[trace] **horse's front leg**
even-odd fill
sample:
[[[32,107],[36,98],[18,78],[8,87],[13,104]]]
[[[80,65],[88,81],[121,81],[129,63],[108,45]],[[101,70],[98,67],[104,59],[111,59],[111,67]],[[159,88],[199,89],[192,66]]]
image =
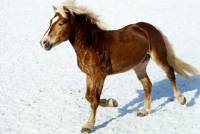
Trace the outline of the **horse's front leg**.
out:
[[[99,75],[100,74],[96,75],[87,75],[86,81],[87,83],[87,89],[86,94],[85,96],[88,102],[90,103],[91,107],[91,111],[89,119],[87,123],[83,126],[81,131],[82,133],[86,132],[89,133],[91,132],[93,127],[95,123],[95,121],[96,111],[100,102],[100,98],[104,82],[105,78],[105,76],[103,75]]]

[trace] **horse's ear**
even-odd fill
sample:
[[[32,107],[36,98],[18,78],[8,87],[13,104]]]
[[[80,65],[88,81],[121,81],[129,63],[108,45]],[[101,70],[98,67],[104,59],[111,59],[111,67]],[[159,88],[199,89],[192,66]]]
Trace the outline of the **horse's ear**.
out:
[[[52,5],[54,11],[58,10],[57,9],[56,7]]]
[[[67,12],[70,10],[65,6],[63,6],[64,11]]]

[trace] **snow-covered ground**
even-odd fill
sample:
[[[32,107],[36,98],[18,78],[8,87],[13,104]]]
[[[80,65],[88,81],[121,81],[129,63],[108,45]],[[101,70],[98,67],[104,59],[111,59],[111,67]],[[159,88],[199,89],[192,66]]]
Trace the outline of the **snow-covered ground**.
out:
[[[75,52],[68,41],[56,47],[49,52],[42,49],[39,43],[40,39],[49,26],[49,21],[54,15],[51,5],[59,6],[62,0],[1,0],[0,5],[0,133],[5,134],[30,134],[34,133],[47,134],[76,134],[80,133],[81,128],[87,121],[89,114],[89,104],[85,99],[85,75],[77,68]],[[105,108],[99,107],[97,113],[97,118],[93,133],[98,134],[162,134],[196,134],[200,132],[200,79],[195,77],[191,76],[192,82],[188,82],[177,74],[177,84],[181,91],[187,99],[186,105],[182,106],[174,99],[172,89],[170,83],[161,69],[151,61],[148,67],[148,74],[153,84],[152,101],[152,111],[148,116],[140,118],[136,116],[138,110],[143,104],[143,90],[141,85],[133,71],[117,75],[107,77],[102,95],[102,98],[115,98],[119,104],[119,108]],[[117,29],[129,24],[141,21],[146,21],[160,28],[169,39],[173,45],[177,56],[186,62],[190,63],[200,71],[200,4],[199,0],[167,0],[142,1],[140,0],[125,0],[121,1],[111,0],[102,1],[96,0],[77,0],[77,5],[82,5],[87,7],[99,15],[101,20],[105,21],[108,25],[109,29]]]

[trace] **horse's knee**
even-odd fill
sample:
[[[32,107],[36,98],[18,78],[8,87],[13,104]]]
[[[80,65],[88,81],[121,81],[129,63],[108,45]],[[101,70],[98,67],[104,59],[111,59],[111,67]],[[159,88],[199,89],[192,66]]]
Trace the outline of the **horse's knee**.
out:
[[[100,98],[92,95],[86,95],[85,97],[87,101],[91,104],[92,107],[97,107],[98,106],[100,102]]]
[[[85,97],[88,102],[91,103],[93,99],[91,95],[87,95],[86,93]]]

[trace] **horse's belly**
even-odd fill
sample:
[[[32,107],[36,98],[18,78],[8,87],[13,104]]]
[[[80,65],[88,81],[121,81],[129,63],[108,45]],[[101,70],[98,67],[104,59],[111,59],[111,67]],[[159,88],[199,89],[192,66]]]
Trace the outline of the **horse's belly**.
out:
[[[132,56],[124,55],[119,57],[115,60],[113,60],[115,59],[111,60],[111,70],[110,72],[111,74],[122,73],[135,68],[138,64],[142,63],[142,62],[144,59],[146,55],[147,54],[144,54],[140,55],[138,57],[136,56]]]
[[[122,73],[130,70],[134,68],[134,66],[116,66],[114,67],[113,67],[111,72],[110,75],[115,74]]]

